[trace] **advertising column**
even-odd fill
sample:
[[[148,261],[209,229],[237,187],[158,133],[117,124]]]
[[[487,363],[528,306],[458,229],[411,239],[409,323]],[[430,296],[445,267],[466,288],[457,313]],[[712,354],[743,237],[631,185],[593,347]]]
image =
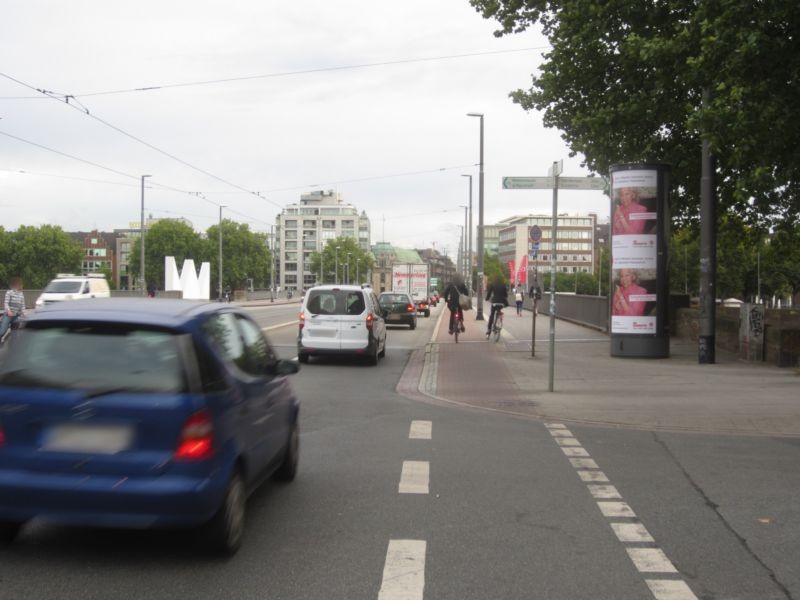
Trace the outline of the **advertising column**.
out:
[[[668,192],[669,166],[656,164],[623,164],[610,167],[611,189],[611,251],[610,324],[611,356],[661,358],[669,356],[669,331],[668,314],[669,292],[667,253],[669,235]]]

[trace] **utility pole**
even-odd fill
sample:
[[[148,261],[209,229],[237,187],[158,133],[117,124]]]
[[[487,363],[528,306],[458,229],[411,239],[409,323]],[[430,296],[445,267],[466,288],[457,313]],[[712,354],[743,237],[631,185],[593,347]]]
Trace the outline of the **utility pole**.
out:
[[[221,300],[223,296],[222,292],[223,288],[222,277],[223,279],[223,257],[222,242],[223,238],[222,233],[222,211],[225,205],[220,205],[219,208],[218,241],[219,249],[218,288],[219,294],[218,299]]]
[[[551,229],[551,257],[550,274],[551,294],[549,310],[549,366],[548,389],[550,392],[554,392],[555,347],[555,342],[556,282],[557,263],[558,203],[558,190],[559,176],[563,167],[561,162],[554,162],[551,169],[551,173],[553,180],[552,218]]]
[[[337,246],[335,248],[335,284],[338,285],[339,283],[339,271],[338,252],[340,248],[341,247]]]
[[[270,270],[270,302],[274,302],[274,279],[275,257],[274,248],[275,250],[275,242],[274,225],[270,225],[270,243],[271,247],[270,254],[271,259]]]
[[[708,132],[704,132],[702,143],[702,162],[700,216],[701,225],[700,264],[700,278],[698,360],[700,364],[715,364],[716,300],[716,230],[717,217],[715,187],[715,158],[711,152],[710,142]],[[708,108],[711,93],[709,88],[704,88],[703,93],[703,107]]]
[[[141,292],[143,296],[147,296],[147,290],[145,274],[145,202],[145,178],[150,177],[150,175],[141,175],[141,204],[140,243],[140,280]]]
[[[484,321],[483,306],[483,299],[484,291],[483,287],[484,269],[484,115],[481,113],[468,113],[468,117],[480,117],[480,147],[479,180],[479,208],[477,244],[478,244],[478,262],[477,266],[478,272],[476,321]]]

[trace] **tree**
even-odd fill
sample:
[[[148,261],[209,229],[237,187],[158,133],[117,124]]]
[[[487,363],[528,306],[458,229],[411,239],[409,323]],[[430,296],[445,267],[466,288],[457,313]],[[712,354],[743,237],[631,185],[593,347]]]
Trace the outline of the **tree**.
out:
[[[589,169],[604,174],[613,162],[656,161],[672,164],[673,212],[680,224],[697,221],[698,213],[701,131],[708,135],[718,162],[717,179],[722,211],[740,215],[750,224],[797,220],[800,213],[800,154],[795,143],[799,108],[797,78],[800,67],[800,13],[790,1],[768,0],[761,2],[702,2],[683,0],[469,0],[485,17],[497,19],[501,26],[496,36],[519,32],[539,23],[552,45],[530,89],[512,92],[512,99],[527,110],[543,110],[544,125],[560,129],[573,154],[582,153]],[[703,89],[711,91],[710,101],[702,103]]]
[[[775,295],[782,298],[788,295],[797,296],[800,292],[800,225],[786,226],[776,231],[766,245],[762,254],[761,266],[763,286],[761,291],[765,295]]]
[[[269,283],[271,263],[271,254],[267,246],[265,234],[250,231],[249,225],[226,219],[222,221],[223,279],[223,287],[229,286],[233,289],[244,289],[249,278],[256,287],[266,287]],[[218,279],[219,247],[219,225],[213,225],[207,229],[207,239],[205,243],[205,255],[211,263],[211,282],[212,292],[219,289]]]
[[[323,273],[323,283],[345,282],[349,263],[350,282],[355,283],[357,271],[363,280],[365,274],[374,268],[374,259],[371,253],[364,251],[353,237],[340,237],[328,241],[321,252],[312,253],[310,259],[310,271],[319,277],[321,266]],[[337,254],[339,269],[337,279],[336,274]],[[337,253],[336,247],[340,248]]]
[[[499,277],[503,283],[508,283],[510,279],[508,265],[501,263],[497,254],[489,252],[484,252],[484,272],[488,282],[491,283],[494,279]]]
[[[2,285],[7,287],[9,277],[20,276],[28,289],[41,289],[59,272],[79,272],[83,252],[80,245],[58,226],[44,225],[39,227],[31,226],[21,226],[15,232],[6,232],[0,228],[0,264],[4,265],[0,273],[3,277]]]
[[[150,226],[145,235],[145,277],[147,284],[154,284],[158,288],[163,288],[165,281],[164,265],[166,256],[173,256],[179,269],[182,268],[184,259],[194,259],[196,265],[199,269],[199,264],[207,259],[206,248],[200,235],[193,230],[191,226],[182,221],[175,219],[163,219]],[[140,275],[140,240],[136,239],[133,243],[129,260],[129,265],[132,281],[138,282]]]

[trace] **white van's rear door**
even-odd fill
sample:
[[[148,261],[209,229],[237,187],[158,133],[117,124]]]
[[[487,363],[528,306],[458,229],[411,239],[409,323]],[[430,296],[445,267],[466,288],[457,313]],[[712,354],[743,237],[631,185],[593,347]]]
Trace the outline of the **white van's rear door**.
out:
[[[337,302],[338,291],[313,289],[308,292],[304,308],[304,326],[301,333],[301,342],[304,348],[323,350],[337,350],[341,348],[340,335],[340,317],[337,313]]]

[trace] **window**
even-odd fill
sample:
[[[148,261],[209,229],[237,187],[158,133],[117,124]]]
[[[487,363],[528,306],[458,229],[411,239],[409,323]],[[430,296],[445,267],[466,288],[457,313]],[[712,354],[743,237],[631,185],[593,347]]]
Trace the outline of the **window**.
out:
[[[203,325],[203,330],[215,351],[229,364],[234,364],[245,371],[247,362],[244,344],[237,328],[235,316],[230,312],[211,316]]]
[[[295,262],[286,262],[285,265],[285,271],[288,272],[292,272],[297,271],[297,263]]]
[[[308,310],[313,314],[332,315],[361,315],[366,309],[366,304],[362,291],[326,290],[320,290],[312,289],[309,293],[307,305]]]
[[[303,223],[303,227],[306,228],[316,228],[316,221],[314,220],[304,220]]]
[[[336,232],[333,230],[322,231],[322,240],[328,240],[335,239],[336,237]]]
[[[292,241],[287,240],[286,242],[285,240],[285,248],[288,249],[297,249],[297,244],[299,243],[295,240],[290,240]]]
[[[315,241],[304,241],[303,244],[303,249],[306,250],[316,250],[317,246],[317,242]]]
[[[344,220],[342,220],[342,227],[345,228],[349,228],[351,229],[355,227],[354,222],[354,220],[348,219]]]
[[[273,364],[276,360],[274,353],[268,344],[264,336],[257,326],[252,323],[249,319],[239,315],[237,320],[242,333],[246,355],[246,366],[245,371],[254,375],[260,375],[265,373],[269,365]]]
[[[292,275],[286,274],[284,280],[286,285],[296,285],[297,283],[297,275]]]
[[[0,374],[0,381],[6,385],[99,391],[118,388],[142,393],[173,393],[186,391],[187,385],[176,336],[167,331],[142,328],[135,325],[110,324],[102,323],[52,326],[44,323],[26,325],[26,334],[17,340],[14,352],[7,356]]]
[[[337,215],[341,214],[339,208],[324,208],[322,209],[321,210],[321,215],[326,216],[331,216]]]
[[[336,225],[336,221],[334,220],[323,220],[322,223],[322,228],[325,229],[335,229]]]
[[[298,236],[297,235],[297,231],[295,230],[287,230],[285,233],[285,239],[288,240],[296,240]]]
[[[297,228],[297,220],[286,220],[285,223],[285,227],[286,229],[290,229]]]
[[[284,255],[284,260],[287,261],[297,261],[297,257],[298,253],[296,252],[285,252]]]
[[[304,283],[305,286],[309,286],[315,284],[316,282],[316,275],[314,274],[305,274],[303,279]]]

